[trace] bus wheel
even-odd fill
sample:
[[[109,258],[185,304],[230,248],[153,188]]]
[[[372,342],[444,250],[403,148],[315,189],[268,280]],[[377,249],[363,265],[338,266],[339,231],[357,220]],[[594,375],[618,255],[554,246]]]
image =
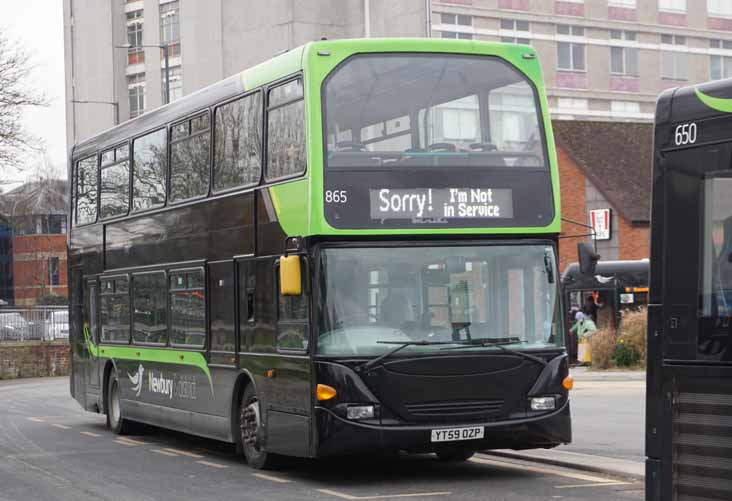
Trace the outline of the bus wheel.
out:
[[[472,450],[460,449],[455,450],[449,450],[435,452],[440,461],[448,462],[454,462],[465,461],[471,458],[476,452]]]
[[[248,385],[244,391],[240,404],[240,424],[241,444],[243,452],[248,464],[255,469],[265,469],[271,466],[272,460],[271,455],[264,449],[262,433],[260,408],[258,398],[254,390],[252,385]]]
[[[128,420],[122,417],[121,403],[119,393],[119,385],[116,373],[112,373],[108,384],[107,403],[107,425],[114,433],[122,435],[129,433],[131,430],[131,422]]]

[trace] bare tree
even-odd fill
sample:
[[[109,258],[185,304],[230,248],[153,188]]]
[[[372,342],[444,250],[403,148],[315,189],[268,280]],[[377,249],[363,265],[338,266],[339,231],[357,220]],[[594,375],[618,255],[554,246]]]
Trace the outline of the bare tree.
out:
[[[25,130],[22,121],[22,115],[24,108],[31,106],[47,106],[47,100],[43,95],[32,89],[29,83],[29,77],[32,70],[28,53],[17,43],[9,38],[4,30],[0,27],[0,171],[8,172],[9,166],[19,170],[18,159],[24,153],[38,149],[40,141]]]

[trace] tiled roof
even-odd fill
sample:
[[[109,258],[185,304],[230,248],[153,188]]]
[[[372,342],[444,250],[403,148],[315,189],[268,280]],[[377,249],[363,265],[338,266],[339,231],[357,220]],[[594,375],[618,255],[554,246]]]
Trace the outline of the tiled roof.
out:
[[[653,123],[641,123],[588,121],[569,121],[555,120],[552,125],[557,144],[565,149],[584,172],[590,181],[625,219],[632,223],[648,223],[650,219],[650,209]]]

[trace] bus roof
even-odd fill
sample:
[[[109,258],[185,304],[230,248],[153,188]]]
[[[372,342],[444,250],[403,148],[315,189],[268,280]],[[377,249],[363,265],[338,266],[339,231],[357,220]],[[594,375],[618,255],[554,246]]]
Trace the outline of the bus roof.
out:
[[[342,39],[311,42],[288,51],[181,98],[172,103],[157,108],[77,143],[73,149],[73,158],[79,158],[113,146],[128,139],[151,131],[203,110],[212,104],[222,102],[302,70],[307,61],[307,53],[316,54],[320,51],[346,51],[351,53],[384,51],[477,53],[519,57],[526,53],[535,54],[534,49],[525,45],[463,40],[411,38],[379,38],[377,39]]]

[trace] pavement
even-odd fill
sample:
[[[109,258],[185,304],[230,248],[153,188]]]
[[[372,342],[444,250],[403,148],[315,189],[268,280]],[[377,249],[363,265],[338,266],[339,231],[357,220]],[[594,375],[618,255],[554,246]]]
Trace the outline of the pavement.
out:
[[[622,499],[643,500],[643,483],[637,479],[578,470],[574,468],[539,463],[535,461],[482,453],[463,463],[444,463],[429,455],[405,455],[374,458],[359,456],[322,460],[287,460],[272,472],[249,469],[232,445],[152,427],[132,436],[117,436],[106,428],[104,416],[83,411],[69,395],[66,377],[29,380],[0,382],[0,497],[3,501],[20,499],[81,501],[95,499],[134,500],[173,499],[177,500],[237,499],[316,500],[429,499],[517,501],[550,499],[608,501]]]
[[[581,366],[570,370],[576,384],[570,396],[572,409],[573,443],[555,449],[519,451],[504,450],[491,452],[501,457],[524,460],[629,478],[642,479],[645,474],[645,455],[644,451],[645,429],[645,381],[646,375],[644,371],[595,371]]]

